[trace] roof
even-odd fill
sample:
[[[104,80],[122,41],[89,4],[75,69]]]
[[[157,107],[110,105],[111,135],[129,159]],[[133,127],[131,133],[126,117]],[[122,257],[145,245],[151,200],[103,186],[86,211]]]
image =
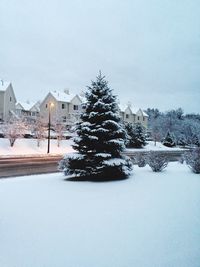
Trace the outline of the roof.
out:
[[[0,81],[0,91],[4,91],[8,88],[11,83],[12,82],[7,82],[2,80],[1,78]]]
[[[30,109],[31,111],[31,107],[32,109],[35,105],[36,110],[37,108],[39,112],[38,103],[39,102],[34,103],[36,102],[18,102],[16,105],[20,104],[22,106],[23,110],[29,111]]]
[[[118,105],[121,112],[126,112],[124,111],[128,108],[131,110],[132,114],[136,114],[135,115],[140,111],[141,111],[143,116],[146,117],[148,117],[148,114],[144,111],[141,109],[136,107],[132,107],[132,105],[124,104],[119,103]]]
[[[133,107],[131,105],[123,104],[118,104],[119,107],[121,112],[126,112],[124,111],[128,108],[131,110],[132,114],[136,114],[139,110],[139,108]]]
[[[147,113],[143,110],[142,109],[142,113],[144,117],[149,117]]]
[[[52,91],[50,92],[54,98],[58,101],[65,102],[70,102],[75,96],[75,94],[68,94],[64,92],[60,91]]]

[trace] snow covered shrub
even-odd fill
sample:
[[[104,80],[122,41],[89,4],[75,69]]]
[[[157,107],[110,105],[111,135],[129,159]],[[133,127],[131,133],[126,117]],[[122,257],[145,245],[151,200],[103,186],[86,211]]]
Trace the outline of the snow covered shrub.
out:
[[[167,167],[168,163],[168,161],[165,156],[162,155],[158,152],[154,151],[150,151],[147,157],[147,162],[148,164],[154,172],[160,172]]]
[[[196,148],[189,152],[185,153],[185,155],[184,155],[186,163],[192,171],[193,172],[199,174],[200,172],[200,148],[198,148],[200,147]]]
[[[146,165],[146,158],[144,154],[140,153],[139,153],[136,158],[138,167],[145,167]]]
[[[126,146],[130,148],[142,148],[146,143],[145,128],[139,123],[137,123],[134,125],[130,123],[126,123],[125,126],[128,136],[128,140]]]
[[[184,155],[181,155],[181,156],[178,161],[180,164],[183,164],[185,160]]]
[[[168,147],[172,147],[176,146],[174,138],[174,136],[168,131],[162,143],[163,145]]]
[[[60,168],[68,175],[75,175],[78,179],[101,180],[107,180],[124,178],[128,176],[132,169],[132,163],[130,158],[122,156],[122,152],[125,148],[124,141],[126,138],[126,132],[121,124],[120,119],[119,110],[116,101],[116,96],[112,96],[112,90],[108,87],[108,83],[100,73],[97,78],[88,89],[86,96],[85,112],[81,116],[81,121],[77,127],[77,136],[74,140],[75,144],[73,148],[79,152],[72,155],[66,156],[60,164]]]

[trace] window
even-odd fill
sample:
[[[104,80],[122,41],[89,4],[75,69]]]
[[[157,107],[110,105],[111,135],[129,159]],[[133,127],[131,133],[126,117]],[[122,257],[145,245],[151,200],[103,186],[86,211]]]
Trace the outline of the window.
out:
[[[65,105],[66,104],[62,103],[62,109],[65,109]]]
[[[12,97],[10,97],[10,103],[12,101]]]
[[[143,121],[145,121],[145,117],[143,117]]]
[[[126,114],[126,118],[128,119],[129,118],[129,114]]]
[[[73,108],[74,110],[78,110],[78,105],[74,105]]]
[[[138,115],[138,120],[140,120],[140,117]]]
[[[65,121],[66,123],[66,116],[64,116],[62,118],[64,123]]]
[[[46,108],[48,108],[48,104],[46,104]]]

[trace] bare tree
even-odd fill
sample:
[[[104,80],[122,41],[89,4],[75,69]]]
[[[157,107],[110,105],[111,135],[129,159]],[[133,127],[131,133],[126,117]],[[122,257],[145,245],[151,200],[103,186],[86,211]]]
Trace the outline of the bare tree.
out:
[[[54,127],[56,133],[57,139],[57,145],[59,148],[60,144],[61,140],[62,140],[64,135],[65,127],[62,122],[58,121],[57,121]]]
[[[26,128],[25,124],[22,119],[14,118],[16,117],[11,117],[7,123],[5,125],[3,129],[3,130],[5,137],[9,139],[10,145],[12,148],[14,145],[15,141],[19,138],[23,137],[24,133],[25,135]]]
[[[39,116],[36,120],[36,121],[33,127],[33,131],[34,135],[37,140],[37,144],[38,148],[40,146],[40,142],[45,139],[45,132],[46,128],[40,117]]]

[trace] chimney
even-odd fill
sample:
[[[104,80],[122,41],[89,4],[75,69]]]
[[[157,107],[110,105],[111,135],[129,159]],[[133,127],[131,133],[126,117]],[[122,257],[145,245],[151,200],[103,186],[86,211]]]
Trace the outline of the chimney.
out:
[[[68,95],[69,95],[69,89],[64,89],[64,93]]]

